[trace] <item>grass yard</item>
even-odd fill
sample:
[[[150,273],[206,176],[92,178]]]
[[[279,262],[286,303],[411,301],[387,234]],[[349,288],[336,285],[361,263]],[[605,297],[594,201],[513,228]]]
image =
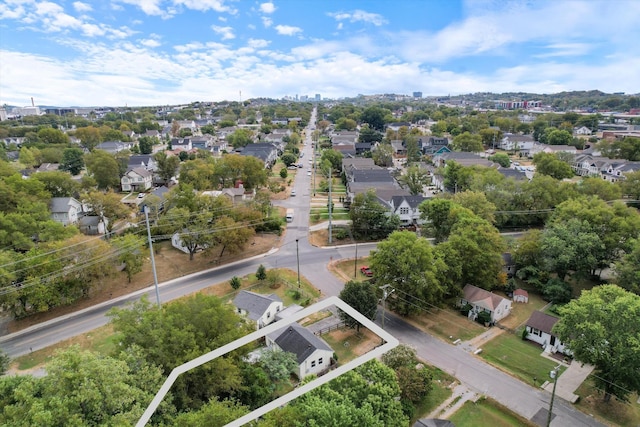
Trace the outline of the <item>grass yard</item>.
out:
[[[528,303],[512,303],[512,311],[506,318],[502,319],[499,323],[511,329],[516,329],[524,324],[535,310],[540,310],[548,304],[545,302],[540,295],[529,291],[529,298]]]
[[[56,351],[68,348],[69,346],[78,345],[81,349],[94,351],[101,354],[108,355],[114,353],[117,347],[119,339],[118,335],[114,333],[113,326],[109,324],[96,329],[84,334],[73,337],[67,340],[61,341],[56,344],[13,359],[11,365],[12,370],[27,371],[47,363],[55,353]]]
[[[486,361],[526,383],[531,385],[538,386],[550,379],[549,373],[558,363],[541,356],[542,348],[535,344],[528,341],[524,341],[518,336],[508,333],[504,333],[483,345],[480,356]],[[565,369],[566,368],[561,368],[561,372]],[[535,385],[533,379],[536,378]]]
[[[419,328],[439,337],[448,342],[452,342],[458,339],[465,341],[469,340],[479,335],[488,329],[475,322],[470,320],[456,311],[448,308],[443,308],[433,312],[425,313],[406,319]]]
[[[335,330],[321,336],[333,349],[338,358],[338,363],[341,365],[369,352],[381,343],[381,339],[372,332],[362,326],[358,334],[355,329],[346,328],[342,328]]]
[[[610,402],[603,402],[603,395],[596,387],[593,381],[593,377],[589,376],[575,392],[580,398],[575,405],[583,412],[594,415],[609,424],[624,426],[640,426],[640,404],[637,403],[639,398],[638,394],[634,394],[630,395],[629,402],[622,402],[612,397]]]
[[[457,426],[463,427],[467,426],[482,427],[500,427],[523,426],[536,426],[536,425],[512,412],[492,399],[479,399],[476,403],[468,401],[449,419]]]
[[[364,266],[368,266],[368,258],[364,257],[358,259],[356,263],[356,259],[346,260],[342,260],[337,262],[330,267],[334,274],[338,274],[340,278],[346,281],[352,280],[359,282],[369,279],[361,273],[360,269]],[[355,265],[355,272],[354,269],[354,263]]]
[[[419,419],[427,416],[447,399],[451,396],[452,392],[451,385],[456,381],[454,377],[437,368],[429,367],[433,374],[433,387],[429,394],[420,402],[416,405],[415,416],[411,421],[412,425]]]

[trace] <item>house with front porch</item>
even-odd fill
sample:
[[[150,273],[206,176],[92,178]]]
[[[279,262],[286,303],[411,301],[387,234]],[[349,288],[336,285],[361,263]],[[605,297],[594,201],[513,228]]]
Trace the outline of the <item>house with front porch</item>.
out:
[[[410,226],[421,225],[423,222],[419,208],[420,204],[427,199],[421,195],[408,196],[406,195],[400,195],[391,197],[391,207],[392,213],[396,214],[400,219],[400,226]]]
[[[541,345],[544,351],[548,353],[565,353],[565,346],[553,332],[552,330],[554,325],[559,321],[559,318],[547,314],[539,311],[534,311],[526,323],[525,328],[527,332],[526,340],[527,339]]]
[[[468,304],[472,307],[468,314],[469,319],[475,320],[479,312],[484,311],[490,313],[491,323],[497,322],[510,314],[512,303],[511,301],[498,295],[473,285],[467,284],[463,289],[463,294],[458,301],[459,308]]]

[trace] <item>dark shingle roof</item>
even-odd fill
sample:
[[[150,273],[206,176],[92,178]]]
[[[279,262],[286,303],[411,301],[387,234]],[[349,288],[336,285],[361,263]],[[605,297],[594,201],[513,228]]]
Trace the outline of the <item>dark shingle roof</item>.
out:
[[[238,308],[248,312],[248,317],[253,320],[258,320],[265,312],[273,302],[282,302],[282,300],[275,294],[264,295],[244,290],[239,292],[233,302],[234,305]]]
[[[416,209],[426,198],[420,195],[413,196],[392,196],[392,203],[395,208],[401,205],[404,199],[412,209]]]
[[[559,320],[557,317],[551,316],[542,312],[538,311],[534,311],[527,322],[526,325],[550,334],[553,327]]]
[[[275,343],[284,351],[294,353],[298,363],[301,363],[309,357],[315,350],[324,350],[333,351],[331,347],[307,329],[299,325],[294,323],[283,329],[277,331],[273,333]]]

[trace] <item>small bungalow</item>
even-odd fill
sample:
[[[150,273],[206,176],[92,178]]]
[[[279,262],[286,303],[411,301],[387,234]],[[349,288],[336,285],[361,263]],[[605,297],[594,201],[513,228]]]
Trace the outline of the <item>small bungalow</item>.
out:
[[[534,311],[526,323],[527,339],[540,344],[546,353],[565,353],[565,345],[553,334],[552,329],[554,325],[558,322],[559,318],[549,315],[539,311]]]
[[[468,284],[463,288],[463,294],[458,303],[460,307],[464,306],[468,303],[472,307],[467,316],[472,320],[475,320],[479,312],[485,311],[490,313],[492,324],[507,316],[511,310],[511,301],[505,298],[475,286]]]
[[[85,215],[79,218],[79,228],[82,233],[86,235],[103,235],[107,232],[106,223],[105,225],[106,220],[99,216],[93,215]]]
[[[238,293],[233,302],[236,308],[238,313],[256,322],[257,330],[268,325],[274,321],[277,313],[283,310],[283,302],[277,295],[273,294],[265,295],[243,290]]]
[[[295,373],[301,379],[308,375],[314,374],[319,375],[330,367],[334,351],[326,342],[312,333],[312,332],[296,323],[293,323],[286,327],[266,336],[266,342],[268,347],[276,347],[284,351],[294,353],[299,367]]]

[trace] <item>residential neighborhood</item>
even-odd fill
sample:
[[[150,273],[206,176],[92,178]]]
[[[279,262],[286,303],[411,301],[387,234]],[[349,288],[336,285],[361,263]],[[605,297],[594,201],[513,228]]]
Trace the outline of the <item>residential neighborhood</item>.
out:
[[[638,310],[637,260],[640,223],[638,209],[640,166],[638,118],[612,118],[626,125],[625,130],[604,130],[612,119],[589,113],[549,111],[543,102],[532,102],[531,121],[505,122],[511,104],[502,102],[496,110],[459,108],[455,101],[373,99],[358,108],[358,121],[345,114],[354,102],[294,102],[210,103],[170,107],[97,111],[65,117],[73,125],[42,128],[29,140],[4,137],[2,171],[6,197],[2,212],[3,273],[7,278],[1,301],[5,322],[17,331],[4,330],[0,349],[17,337],[26,319],[41,318],[44,326],[65,310],[92,300],[89,310],[112,301],[116,309],[93,326],[115,328],[124,337],[121,345],[146,347],[146,361],[163,379],[176,367],[244,335],[272,326],[323,297],[336,295],[367,316],[400,336],[399,352],[415,352],[412,364],[395,365],[396,354],[354,370],[346,380],[358,384],[374,370],[381,387],[391,387],[395,403],[378,414],[398,413],[403,425],[425,425],[441,417],[455,421],[468,404],[490,397],[497,410],[538,426],[551,413],[559,425],[603,425],[612,422],[602,407],[614,406],[622,419],[636,419],[622,409],[639,399],[631,376],[628,383],[618,374],[634,365],[633,349],[622,353],[619,366],[606,365],[589,350],[594,343],[613,345],[638,333],[633,322],[590,330],[591,315],[607,326],[611,311]],[[223,410],[202,386],[209,383],[217,396],[231,397],[245,413],[343,365],[376,347],[378,341],[335,309],[280,328],[238,353],[236,359],[183,378],[185,387],[175,392],[175,422],[191,411]],[[482,394],[476,382],[432,355],[429,348],[500,368],[509,387],[524,387],[531,399],[562,399],[555,408],[522,409],[487,384]],[[158,290],[134,309],[126,308],[124,297],[150,286],[142,277],[153,278]],[[153,344],[145,338],[165,311],[170,335]],[[18,360],[48,347],[42,342],[9,353]],[[0,122],[0,128],[17,135],[24,125],[13,118]],[[173,285],[185,287],[169,299],[185,295],[186,301],[159,300]],[[417,411],[435,389],[444,396],[427,410]],[[330,389],[319,389],[304,398],[309,406]],[[43,383],[55,375],[55,367],[42,365]],[[159,284],[155,268],[174,271]],[[402,375],[410,375],[420,392],[407,388]],[[213,372],[224,372],[229,388],[213,378]],[[148,402],[158,388],[141,390]],[[421,338],[405,334],[416,324]],[[55,115],[28,116],[35,122]],[[436,380],[434,366],[447,375]],[[363,392],[373,400],[380,390]],[[573,333],[583,329],[588,342]],[[82,353],[88,367],[94,356]],[[30,292],[46,285],[51,292]],[[126,363],[111,353],[112,363]],[[584,414],[599,410],[597,419]],[[208,273],[208,282],[194,279]],[[264,239],[266,246],[253,252]]]

